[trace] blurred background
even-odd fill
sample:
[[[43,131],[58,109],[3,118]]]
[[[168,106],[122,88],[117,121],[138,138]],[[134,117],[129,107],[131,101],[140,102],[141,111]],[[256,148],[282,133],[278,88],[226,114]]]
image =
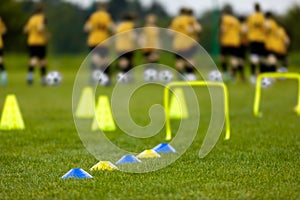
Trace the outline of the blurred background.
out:
[[[43,2],[46,6],[46,14],[51,35],[51,40],[49,43],[49,50],[50,54],[58,55],[65,54],[81,54],[87,52],[86,41],[86,36],[83,30],[84,22],[95,9],[96,0],[44,0],[40,1],[28,0],[0,0],[0,14],[8,29],[8,33],[4,35],[5,49],[6,52],[17,52],[22,53],[26,51],[26,36],[22,33],[22,29],[28,18],[32,13],[35,2]],[[106,2],[108,3],[108,10],[116,22],[119,21],[123,13],[130,11],[136,13],[138,17],[137,23],[137,27],[142,27],[144,22],[144,17],[150,13],[156,14],[159,18],[159,26],[164,27],[168,27],[172,19],[178,12],[180,6],[188,6],[194,9],[197,18],[204,28],[200,38],[200,44],[212,55],[218,55],[218,46],[217,37],[220,14],[220,11],[225,7],[231,8],[236,15],[249,15],[253,10],[253,4],[257,1],[251,0],[244,1],[234,0],[227,1],[221,0],[208,0],[204,1],[192,0],[183,1],[159,0],[111,0]],[[275,13],[277,20],[283,24],[292,42],[290,48],[291,51],[300,51],[300,28],[299,24],[300,14],[300,4],[299,0],[265,0],[257,2],[261,3],[263,11],[271,11]]]

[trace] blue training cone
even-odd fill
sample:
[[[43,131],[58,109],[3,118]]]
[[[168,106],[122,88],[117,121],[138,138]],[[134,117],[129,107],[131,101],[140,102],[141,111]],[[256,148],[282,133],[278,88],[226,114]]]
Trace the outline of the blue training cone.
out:
[[[90,178],[94,178],[91,175],[82,169],[80,168],[76,168],[69,170],[67,173],[60,178],[64,179],[72,178],[76,179],[79,178],[77,179]]]
[[[124,164],[131,163],[135,163],[139,162],[137,163],[143,162],[134,156],[132,155],[127,154],[129,155],[124,155],[121,159],[116,162],[116,164]]]
[[[156,151],[158,153],[176,153],[176,150],[170,145],[166,143],[162,143],[158,145],[153,148],[152,150]]]

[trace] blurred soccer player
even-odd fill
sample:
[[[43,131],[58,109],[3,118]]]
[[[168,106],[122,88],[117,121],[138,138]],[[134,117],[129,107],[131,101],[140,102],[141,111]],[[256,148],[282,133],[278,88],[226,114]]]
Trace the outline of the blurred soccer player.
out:
[[[6,85],[7,83],[7,75],[3,62],[3,51],[4,45],[3,41],[2,36],[3,35],[5,34],[7,30],[5,25],[4,22],[3,23],[1,16],[0,19],[0,71],[1,75],[0,73],[1,83],[2,85]]]
[[[265,16],[266,18],[265,24],[266,26],[266,37],[265,41],[266,57],[266,66],[260,70],[262,71],[260,72],[274,72],[276,71],[277,63],[277,54],[279,45],[278,44],[278,36],[279,38],[278,30],[278,26],[276,22],[273,17],[273,15],[271,12],[267,12]]]
[[[265,26],[265,19],[264,15],[261,11],[260,5],[257,2],[254,7],[255,9],[255,13],[254,13],[248,17],[247,21],[248,29],[248,38],[250,45],[250,52],[251,72],[251,76],[250,81],[255,84],[257,70],[256,72],[256,69],[258,65],[260,68],[264,68],[265,46],[265,38],[266,40],[265,31],[266,31]]]
[[[48,38],[47,23],[46,16],[45,18],[44,12],[44,8],[42,4],[37,4],[34,10],[34,13],[30,18],[26,24],[24,28],[24,33],[28,34],[28,37],[27,42],[29,51],[30,59],[27,78],[27,82],[29,85],[33,84],[34,72],[34,68],[39,62],[40,66],[41,76],[41,81],[42,85],[46,85],[46,79],[45,81],[46,72],[46,68],[47,64],[46,59],[46,47]]]
[[[135,15],[131,13],[128,13],[123,16],[123,20],[122,21],[116,28],[116,33],[121,35],[116,36],[115,45],[115,46],[117,53],[119,56],[117,66],[120,71],[121,71],[118,75],[117,79],[120,81],[126,82],[130,82],[133,78],[131,74],[127,73],[128,72],[132,69],[133,65],[133,51],[135,47],[135,42],[133,41],[137,38],[136,37],[135,33],[130,30],[133,30],[135,26]]]
[[[141,40],[142,46],[147,47],[152,47],[143,49],[143,54],[145,58],[145,62],[150,64],[151,63],[157,63],[159,59],[159,49],[158,51],[159,45],[159,31],[157,28],[157,19],[156,15],[152,14],[149,14],[146,18],[145,28],[141,34],[140,38]],[[148,66],[151,67],[151,65]]]
[[[222,16],[220,26],[220,38],[221,50],[220,59],[221,63],[224,73],[224,77],[225,81],[229,80],[231,78],[235,78],[236,71],[242,68],[239,58],[239,49],[241,45],[241,26],[238,19],[237,18],[233,16],[232,11],[230,10],[225,9]],[[227,58],[231,59],[230,60],[230,69],[228,69],[227,64]]]
[[[109,78],[108,58],[109,50],[108,43],[102,43],[110,36],[110,32],[113,27],[113,22],[110,15],[106,10],[106,5],[103,3],[98,3],[97,6],[97,11],[92,14],[87,21],[84,26],[84,30],[89,33],[87,44],[89,48],[92,53],[91,57],[92,63],[91,61],[91,66],[92,74],[94,70],[99,70],[103,71]],[[106,81],[106,85],[110,85],[110,81]]]
[[[194,73],[194,56],[197,50],[197,47],[195,39],[195,35],[201,31],[201,26],[193,16],[192,17],[190,9],[185,8],[181,8],[178,16],[173,19],[171,24],[169,28],[179,33],[174,34],[173,44],[173,48],[176,53],[177,51],[175,65],[178,72],[185,76],[188,80],[192,81],[197,79]]]

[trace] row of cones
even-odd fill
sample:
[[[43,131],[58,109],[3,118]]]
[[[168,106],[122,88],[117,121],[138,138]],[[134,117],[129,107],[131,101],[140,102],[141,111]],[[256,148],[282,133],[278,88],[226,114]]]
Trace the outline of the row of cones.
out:
[[[159,153],[176,153],[176,151],[170,144],[162,143],[152,149],[146,150],[145,150],[136,156],[128,154],[129,155],[124,155],[122,158],[117,161],[115,165],[114,164],[109,161],[101,161],[96,164],[89,169],[92,171],[109,171],[118,170],[118,168],[116,165],[125,164],[135,163],[139,163],[143,162],[139,159],[155,158],[159,158],[161,157]],[[69,171],[64,175],[61,177],[62,179],[73,178],[93,178],[89,173],[80,168],[74,168]]]
[[[96,105],[96,109],[94,112],[94,104],[95,106],[93,91],[92,87],[87,87],[83,89],[83,90],[80,98],[78,104],[75,114],[76,118],[81,119],[89,119],[94,117],[92,124],[92,128],[91,126],[92,131],[100,130],[105,131],[115,131],[116,127],[114,120],[112,116],[111,108],[110,106],[108,97],[103,95],[98,97],[98,101]],[[181,119],[188,118],[188,112],[184,96],[183,90],[179,88],[174,90],[174,94],[171,100],[170,107],[170,112],[169,114],[171,119]]]
[[[95,117],[92,123],[92,131],[100,130],[107,131],[116,131],[116,126],[114,122],[108,98],[107,96],[100,96],[97,103],[96,109],[94,112],[94,102],[93,91],[91,87],[84,88],[77,108],[75,114],[76,118],[84,118],[86,119]],[[11,94],[6,97],[0,123],[0,130],[24,130],[25,126],[24,122],[18,103],[16,96],[13,94]],[[176,119],[187,118],[188,116],[186,105],[183,95],[183,90],[179,89],[175,90],[175,94],[171,101],[170,117]],[[177,95],[178,99],[174,96]]]

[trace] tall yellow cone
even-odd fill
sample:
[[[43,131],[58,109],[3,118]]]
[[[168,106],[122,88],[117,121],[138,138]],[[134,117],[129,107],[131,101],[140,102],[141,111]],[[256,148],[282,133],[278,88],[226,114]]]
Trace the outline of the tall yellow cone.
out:
[[[174,93],[171,98],[169,116],[172,119],[183,119],[188,118],[188,112],[186,103],[183,91],[181,88],[176,88],[175,90],[174,88]]]
[[[78,118],[93,118],[94,114],[94,104],[95,106],[93,91],[91,87],[85,87],[82,92],[78,105],[77,110],[76,108],[75,116]]]
[[[110,106],[109,101],[107,96],[100,96],[98,100],[97,106],[96,109],[95,117],[92,124],[92,131],[100,130],[105,131],[115,131],[116,129],[116,128],[112,115]]]
[[[4,108],[2,113],[2,117],[0,123],[0,130],[21,130],[25,129],[24,121],[23,120],[18,104],[16,97],[17,96],[10,94],[12,95],[7,95],[4,105]]]

